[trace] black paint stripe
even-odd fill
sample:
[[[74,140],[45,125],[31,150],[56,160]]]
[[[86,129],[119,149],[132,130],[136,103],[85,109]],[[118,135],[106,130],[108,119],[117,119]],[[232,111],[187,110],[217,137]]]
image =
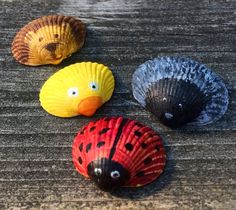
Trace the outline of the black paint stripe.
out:
[[[120,138],[120,137],[122,133],[123,127],[127,124],[125,123],[129,120],[127,119],[123,119],[118,129],[117,136],[116,134],[115,140],[111,149],[110,156],[109,154],[109,159],[110,161],[113,157],[115,153],[116,147]]]

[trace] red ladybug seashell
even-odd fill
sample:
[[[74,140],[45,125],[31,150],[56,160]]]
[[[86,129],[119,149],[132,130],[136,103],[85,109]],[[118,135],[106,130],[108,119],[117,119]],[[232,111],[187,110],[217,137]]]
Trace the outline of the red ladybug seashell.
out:
[[[154,130],[134,120],[128,119],[121,117],[112,117],[110,118],[102,118],[95,122],[91,122],[80,130],[73,142],[72,151],[73,163],[78,172],[88,178],[92,179],[98,187],[106,191],[108,191],[120,186],[135,187],[142,186],[150,183],[160,176],[163,171],[166,161],[166,157],[161,138]]]

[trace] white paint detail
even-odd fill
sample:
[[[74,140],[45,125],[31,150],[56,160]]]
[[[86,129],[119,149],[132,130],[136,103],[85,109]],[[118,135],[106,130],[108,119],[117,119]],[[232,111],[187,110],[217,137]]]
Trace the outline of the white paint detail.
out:
[[[169,113],[165,113],[166,120],[167,119],[172,119],[173,118],[173,114]]]
[[[116,179],[117,179],[121,176],[120,175],[119,171],[115,170],[116,171],[112,171],[110,175],[111,175],[111,178]]]
[[[94,91],[98,90],[99,88],[99,87],[98,83],[94,82],[90,82],[89,85],[90,89]]]
[[[79,93],[78,88],[76,87],[72,87],[68,89],[68,93],[67,91],[69,97],[77,97]]]

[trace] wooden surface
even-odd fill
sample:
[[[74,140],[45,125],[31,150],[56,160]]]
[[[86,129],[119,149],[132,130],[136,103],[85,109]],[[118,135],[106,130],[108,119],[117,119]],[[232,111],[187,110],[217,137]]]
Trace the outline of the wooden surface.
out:
[[[0,0],[0,141],[0,209],[159,209],[236,209],[236,72],[236,1],[181,0],[177,1],[165,0],[136,0],[132,1],[118,0],[58,0],[35,0],[31,1],[17,0]],[[164,174],[154,183],[146,187],[138,189],[121,189],[111,195],[98,190],[91,182],[86,180],[75,171],[71,161],[71,147],[72,141],[78,129],[92,119],[81,117],[66,119],[57,118],[49,115],[40,107],[38,99],[39,90],[48,77],[61,68],[78,61],[96,61],[106,64],[113,70],[116,80],[116,89],[112,99],[95,114],[93,120],[102,116],[121,115],[139,120],[152,127],[162,134],[168,157],[168,162]],[[132,98],[131,81],[132,74],[137,66],[148,59],[164,55],[177,55],[186,56],[204,63],[222,76],[229,90],[231,98],[229,108],[225,116],[219,121],[211,125],[197,128],[185,127],[178,130],[171,130],[160,124]],[[87,36],[86,43],[82,50],[71,57],[58,66],[29,67],[18,64],[11,55],[10,46],[15,33],[24,25],[35,18],[49,14],[61,14],[79,17],[87,24]]]

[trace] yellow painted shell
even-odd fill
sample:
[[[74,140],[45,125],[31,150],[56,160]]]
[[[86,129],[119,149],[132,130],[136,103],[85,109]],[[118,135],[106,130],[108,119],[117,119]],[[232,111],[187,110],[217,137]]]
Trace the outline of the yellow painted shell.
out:
[[[61,117],[71,117],[79,115],[91,116],[95,113],[97,109],[110,99],[114,90],[114,77],[110,69],[102,64],[87,62],[83,62],[70,65],[60,70],[50,77],[44,84],[41,89],[39,97],[42,107],[49,113],[56,116]]]
[[[16,35],[13,41],[12,46],[12,53],[16,60],[22,64],[33,66],[43,65],[48,64],[58,64],[64,59],[68,57],[73,53],[80,49],[84,43],[86,30],[85,28],[85,24],[79,20],[69,16],[55,15],[50,16],[44,16],[38,19],[34,20],[23,27]]]

